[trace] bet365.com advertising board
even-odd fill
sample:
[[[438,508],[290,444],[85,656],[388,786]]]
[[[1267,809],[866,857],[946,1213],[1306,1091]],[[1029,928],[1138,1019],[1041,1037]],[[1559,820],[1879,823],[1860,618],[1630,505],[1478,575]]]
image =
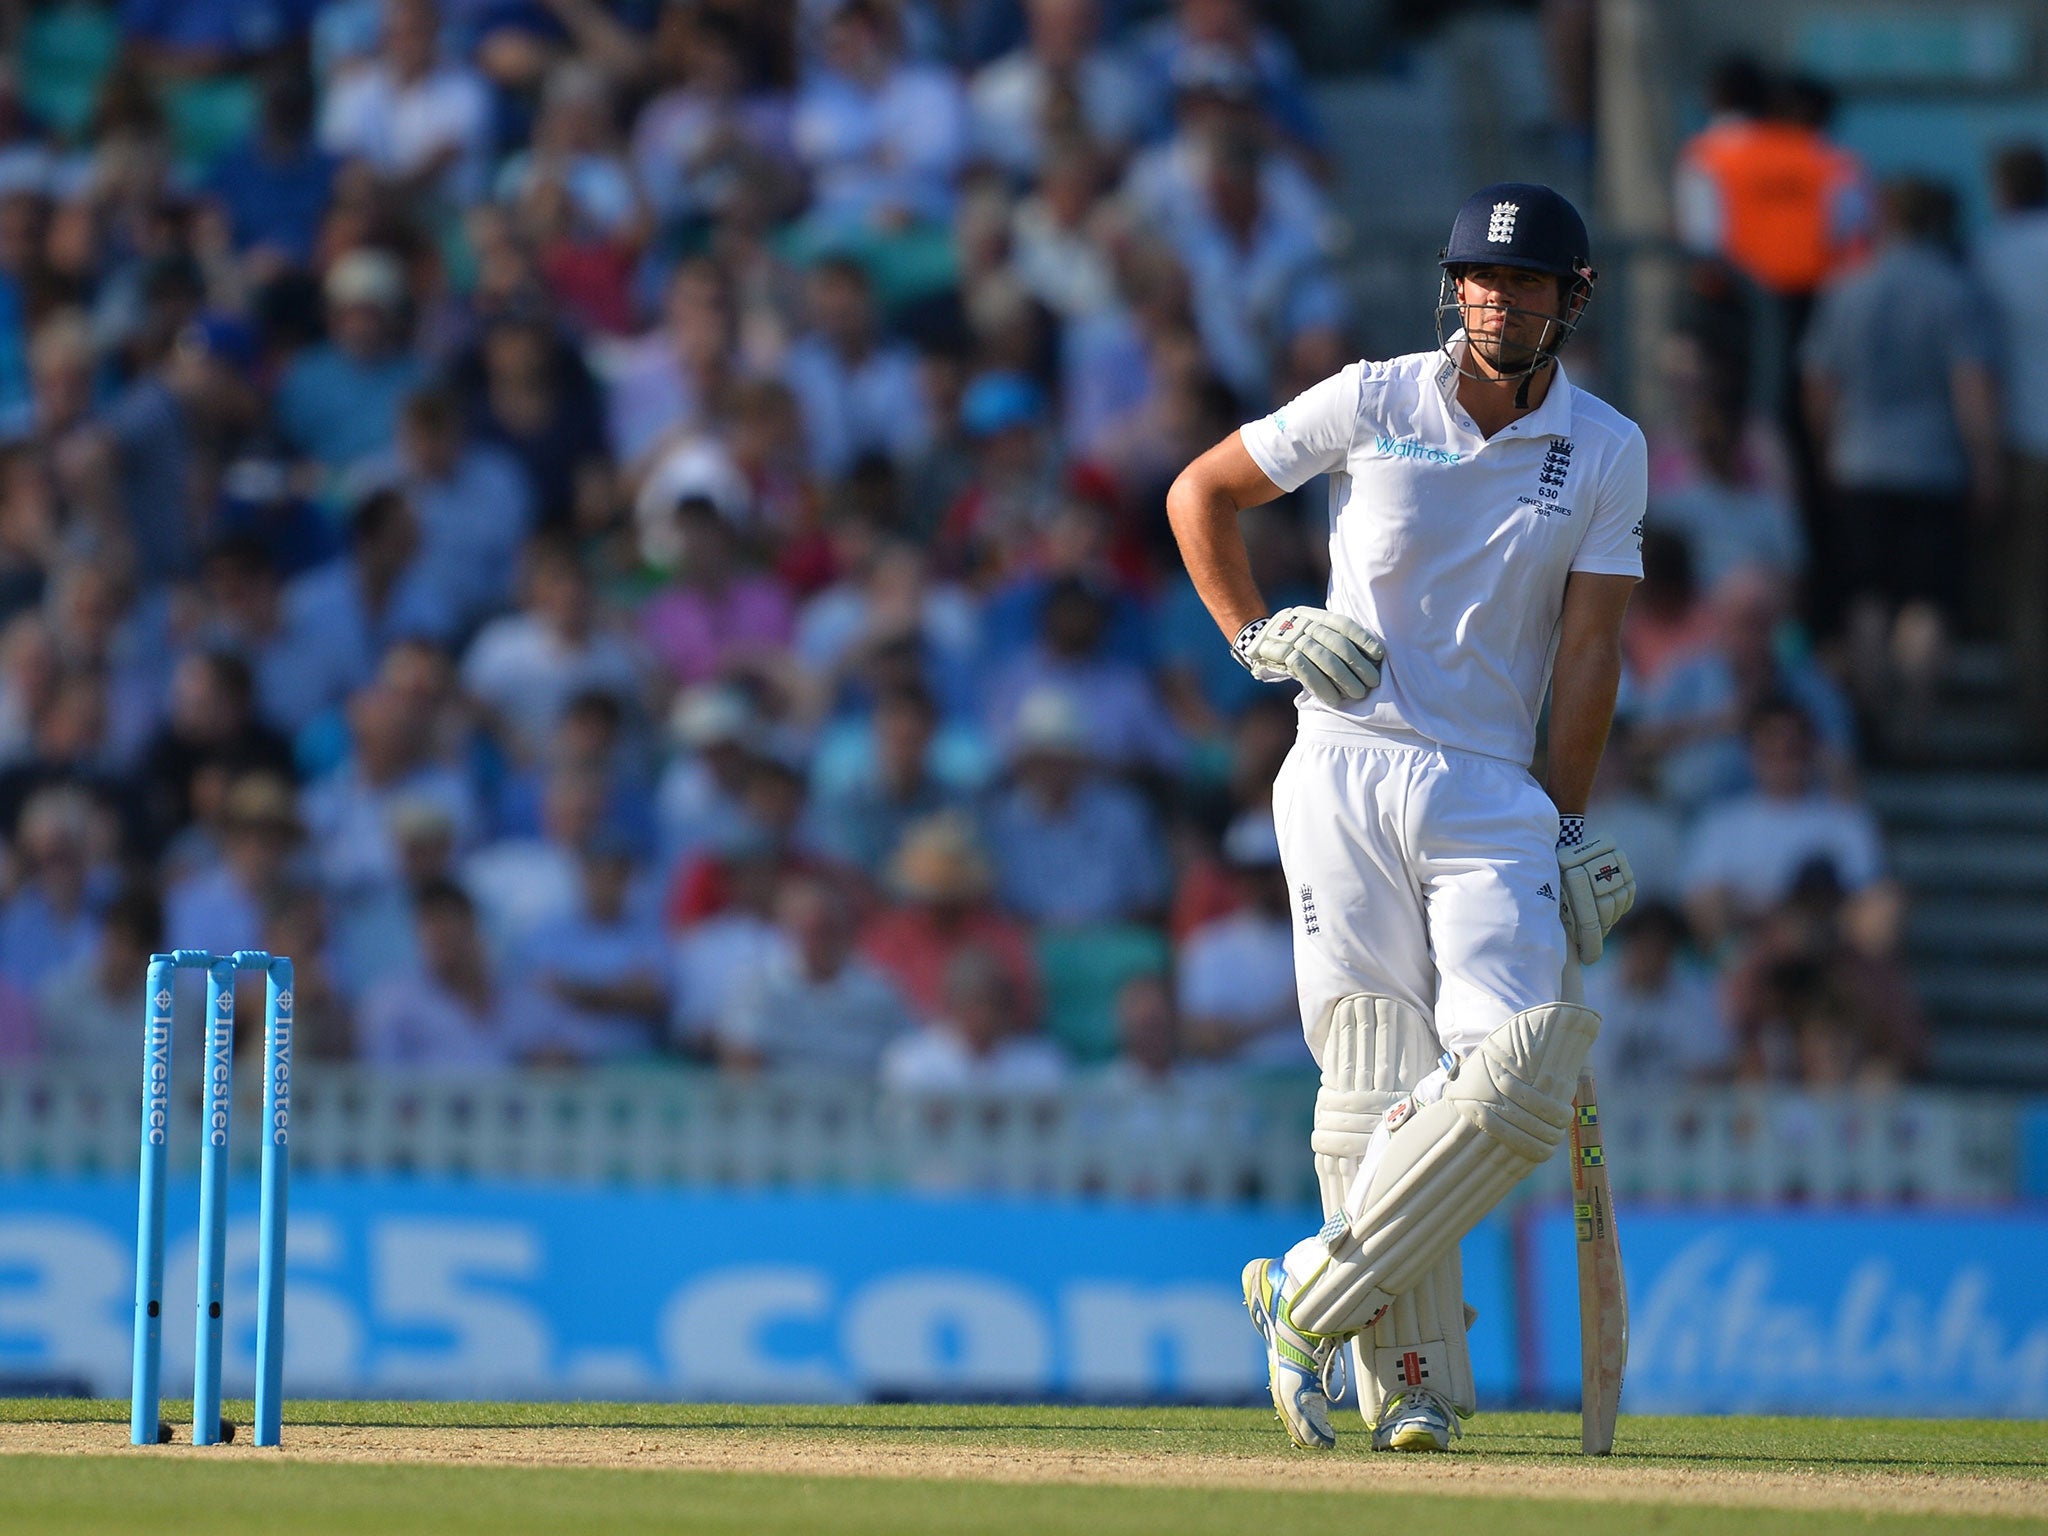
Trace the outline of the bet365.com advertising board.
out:
[[[291,1191],[287,1396],[690,1398],[811,1401],[893,1397],[1252,1403],[1263,1395],[1263,1357],[1238,1298],[1237,1272],[1251,1255],[1278,1252],[1315,1225],[1315,1214],[823,1194],[626,1193],[498,1184],[303,1179]],[[1635,1328],[1625,1409],[2048,1415],[2048,1219],[1629,1212],[1620,1211]],[[0,1379],[115,1397],[127,1393],[134,1269],[134,1186],[114,1181],[0,1182]],[[1578,1387],[1572,1224],[1562,1211],[1532,1210],[1484,1225],[1464,1245],[1476,1370],[1484,1402],[1571,1403]],[[166,1279],[165,1382],[190,1382],[196,1187],[173,1185]],[[246,1394],[253,1373],[254,1188],[236,1188],[229,1237],[227,1385]]]

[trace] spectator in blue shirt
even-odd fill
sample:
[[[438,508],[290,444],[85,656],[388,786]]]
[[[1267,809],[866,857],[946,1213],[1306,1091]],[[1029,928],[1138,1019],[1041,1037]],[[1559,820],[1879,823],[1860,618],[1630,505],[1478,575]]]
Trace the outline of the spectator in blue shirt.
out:
[[[313,99],[307,80],[295,70],[278,70],[265,82],[259,126],[252,139],[219,160],[204,187],[224,215],[236,250],[269,269],[281,264],[309,266],[327,212],[338,161],[312,143]]]
[[[385,251],[362,247],[342,257],[330,269],[325,283],[330,340],[298,356],[283,375],[276,402],[277,421],[292,446],[330,472],[339,472],[392,446],[402,402],[419,384],[423,367],[417,355],[405,349],[400,321],[405,298],[405,278],[397,258]]]
[[[1130,788],[1097,774],[1090,760],[1088,724],[1076,701],[1056,689],[1044,688],[1027,695],[1020,706],[1013,733],[1014,784],[997,803],[989,818],[988,842],[997,858],[999,891],[1006,906],[1034,922],[1067,925],[1127,921],[1151,914],[1163,903],[1166,880],[1161,840],[1144,803]]]

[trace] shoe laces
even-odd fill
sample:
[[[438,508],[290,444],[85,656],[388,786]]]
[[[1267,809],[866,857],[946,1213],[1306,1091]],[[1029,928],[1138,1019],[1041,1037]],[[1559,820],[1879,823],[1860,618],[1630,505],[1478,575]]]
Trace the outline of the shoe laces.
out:
[[[1406,1387],[1387,1399],[1375,1423],[1376,1430],[1384,1427],[1403,1404],[1432,1409],[1446,1423],[1453,1438],[1462,1438],[1461,1417],[1449,1401],[1436,1391],[1426,1386]]]
[[[1318,1380],[1325,1398],[1333,1403],[1341,1399],[1349,1387],[1348,1347],[1342,1341],[1330,1341],[1325,1347],[1327,1351],[1322,1363]]]

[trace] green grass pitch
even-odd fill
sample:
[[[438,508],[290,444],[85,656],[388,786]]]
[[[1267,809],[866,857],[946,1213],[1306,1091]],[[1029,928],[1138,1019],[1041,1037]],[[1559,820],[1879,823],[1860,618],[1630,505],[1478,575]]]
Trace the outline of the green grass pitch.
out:
[[[1594,1464],[1578,1456],[1575,1415],[1483,1414],[1451,1457],[1372,1457],[1355,1430],[1332,1457],[1289,1452],[1270,1414],[1247,1410],[912,1406],[752,1407],[642,1404],[290,1403],[284,1456],[246,1449],[159,1452],[126,1446],[126,1403],[0,1399],[0,1454],[0,1492],[0,1531],[70,1536],[141,1532],[216,1536],[587,1531],[905,1536],[955,1532],[1106,1536],[1330,1529],[1468,1531],[1484,1536],[1814,1532],[1911,1536],[2048,1531],[2048,1425],[2019,1422],[1624,1418],[1615,1457]],[[646,1465],[646,1457],[717,1446],[741,1457],[736,1471]],[[182,1445],[190,1414],[166,1407]],[[600,1464],[554,1465],[559,1448]],[[247,1403],[229,1407],[247,1440]]]

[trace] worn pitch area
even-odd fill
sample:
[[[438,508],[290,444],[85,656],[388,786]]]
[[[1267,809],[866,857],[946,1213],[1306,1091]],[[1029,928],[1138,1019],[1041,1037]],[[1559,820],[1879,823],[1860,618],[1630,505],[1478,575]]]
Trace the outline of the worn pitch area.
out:
[[[1377,1515],[1410,1524],[1423,1497],[1432,1519],[1468,1520],[1491,1536],[1561,1529],[1600,1532],[2048,1531],[2048,1430],[2032,1423],[1728,1418],[1624,1418],[1613,1458],[1579,1457],[1575,1415],[1484,1414],[1446,1457],[1373,1456],[1355,1429],[1332,1456],[1292,1452],[1269,1414],[1245,1410],[896,1405],[807,1407],[610,1404],[290,1403],[282,1452],[249,1445],[247,1404],[229,1405],[242,1430],[232,1447],[191,1448],[188,1414],[166,1407],[178,1444],[151,1449],[128,1447],[125,1402],[0,1401],[0,1476],[0,1527],[51,1533],[126,1530],[264,1531],[287,1508],[295,1535],[372,1529],[510,1532],[595,1524],[618,1530],[884,1532],[1232,1531],[1270,1528],[1275,1518],[1354,1522]]]

